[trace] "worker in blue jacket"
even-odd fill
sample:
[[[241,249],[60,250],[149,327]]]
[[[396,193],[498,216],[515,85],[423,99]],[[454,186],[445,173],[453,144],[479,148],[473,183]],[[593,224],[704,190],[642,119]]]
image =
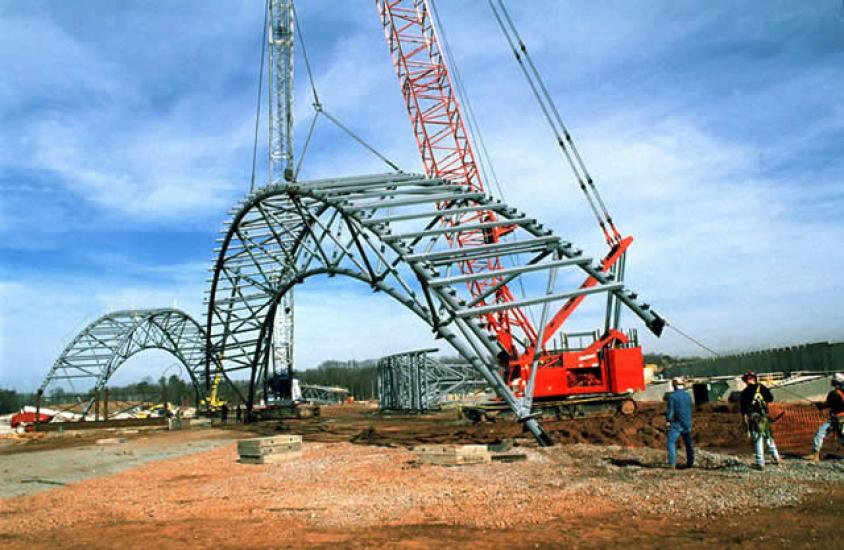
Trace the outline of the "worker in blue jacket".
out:
[[[674,378],[672,381],[673,391],[667,394],[666,426],[668,431],[667,440],[668,463],[671,468],[676,468],[675,448],[678,437],[682,436],[686,451],[686,468],[692,468],[694,463],[694,453],[692,437],[692,400],[685,388],[683,378]]]

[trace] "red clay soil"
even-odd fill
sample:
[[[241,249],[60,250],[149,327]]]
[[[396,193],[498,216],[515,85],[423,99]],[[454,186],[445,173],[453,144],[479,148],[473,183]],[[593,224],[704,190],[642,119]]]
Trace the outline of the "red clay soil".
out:
[[[458,418],[456,410],[427,415],[394,415],[351,407],[329,407],[323,409],[323,417],[304,420],[292,420],[234,428],[262,433],[285,432],[303,434],[306,441],[336,442],[343,441],[392,447],[409,447],[425,443],[493,443],[506,439],[516,439],[517,445],[535,446],[533,438],[523,430],[520,424],[504,416],[493,422],[472,423]],[[600,445],[612,444],[630,447],[664,448],[666,439],[664,412],[664,405],[645,403],[632,417],[616,414],[561,420],[546,418],[541,421],[556,443],[566,444],[585,443]],[[713,448],[743,448],[747,446],[739,414],[729,405],[706,405],[694,414],[694,440],[697,445]]]
[[[658,466],[664,459],[664,408],[656,404],[642,407],[634,417],[614,416],[568,420],[545,419],[543,424],[561,445],[542,450],[511,420],[472,425],[452,412],[421,416],[391,416],[358,407],[328,407],[321,418],[229,427],[232,438],[279,431],[305,434],[305,449],[291,461],[278,464],[248,465],[237,463],[234,442],[218,449],[151,463],[110,476],[94,478],[28,496],[0,500],[0,547],[5,548],[304,548],[417,548],[467,546],[482,548],[535,547],[539,548],[628,546],[650,548],[716,546],[791,548],[838,548],[844,493],[838,466],[828,462],[816,467],[797,459],[784,468],[761,472],[729,466],[718,454],[700,452],[701,465],[693,470],[667,470]],[[416,465],[407,447],[422,443],[490,443],[512,437],[529,460],[455,468]],[[695,415],[695,438],[700,447],[742,449],[749,452],[737,413],[725,405],[705,407]],[[198,437],[203,431],[148,435],[163,440]]]
[[[736,494],[749,495],[760,484],[774,482],[791,486],[788,470],[742,474],[724,471],[643,469],[609,467],[599,456],[609,453],[606,448],[578,446],[541,450],[527,449],[530,458],[527,462],[451,468],[413,465],[410,451],[357,445],[312,443],[289,462],[267,465],[238,464],[234,443],[227,447],[155,463],[107,477],[94,478],[30,496],[0,500],[0,547],[7,548],[289,548],[441,548],[462,545],[474,548],[557,547],[603,547],[620,544],[648,548],[715,546],[813,548],[837,548],[844,493],[841,482],[826,484],[808,483],[801,499],[783,507],[769,508],[765,497],[749,497],[749,505],[720,512],[688,515],[686,505],[679,510],[673,503],[686,491],[694,491],[703,499],[720,499],[729,504]]]

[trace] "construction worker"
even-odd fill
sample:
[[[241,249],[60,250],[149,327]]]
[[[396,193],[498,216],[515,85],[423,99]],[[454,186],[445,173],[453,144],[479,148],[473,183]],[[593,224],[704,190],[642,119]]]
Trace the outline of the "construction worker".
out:
[[[694,452],[692,438],[692,400],[685,388],[683,379],[678,377],[672,379],[673,391],[668,393],[666,397],[667,404],[666,415],[668,464],[670,468],[675,468],[676,441],[681,435],[683,440],[686,452],[686,469],[694,466]]]
[[[838,439],[839,443],[844,443],[844,373],[837,373],[831,378],[830,383],[833,388],[828,394],[825,401],[816,403],[819,410],[829,409],[830,413],[828,418],[819,428],[814,436],[813,447],[813,452],[805,458],[815,462],[820,460],[821,447],[830,428],[832,428]]]
[[[756,374],[752,371],[748,371],[742,376],[742,380],[746,385],[740,396],[740,403],[743,422],[748,431],[749,436],[754,441],[755,457],[755,468],[761,470],[765,467],[765,457],[764,446],[767,448],[772,457],[772,464],[780,465],[780,457],[772,433],[768,404],[774,400],[773,396],[766,386],[758,382]]]
[[[227,423],[229,409],[226,403],[223,403],[220,410],[221,414],[221,421],[222,425],[226,425]]]

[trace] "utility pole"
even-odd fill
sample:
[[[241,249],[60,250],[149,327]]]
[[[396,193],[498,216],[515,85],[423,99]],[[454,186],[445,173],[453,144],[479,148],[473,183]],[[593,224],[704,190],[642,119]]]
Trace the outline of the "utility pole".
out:
[[[268,66],[269,134],[269,185],[277,185],[291,182],[294,178],[293,115],[294,23],[293,0],[269,0],[269,10],[268,48],[269,54]],[[294,292],[292,287],[282,299],[277,308],[274,321],[272,359],[274,374],[286,369],[292,385],[292,375],[294,360]]]

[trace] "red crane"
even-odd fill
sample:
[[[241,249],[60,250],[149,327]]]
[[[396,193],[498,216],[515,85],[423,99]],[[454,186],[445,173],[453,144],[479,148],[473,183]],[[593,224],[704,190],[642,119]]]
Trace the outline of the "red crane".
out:
[[[478,163],[466,129],[456,93],[433,22],[428,0],[376,0],[379,13],[426,174],[430,177],[443,178],[478,191],[485,189]],[[546,346],[584,299],[584,294],[567,301],[539,332],[519,307],[483,314],[488,327],[496,334],[500,344],[509,354],[508,379],[517,395],[524,393],[528,372],[536,354],[540,352],[534,396],[539,399],[558,399],[580,394],[621,393],[630,388],[643,389],[643,364],[641,348],[628,342],[628,337],[616,329],[618,306],[611,297],[607,307],[607,326],[603,334],[584,349],[572,352],[547,350]],[[610,249],[600,265],[603,271],[623,275],[624,256],[634,239],[620,236],[564,126],[565,133],[558,140],[597,218]],[[506,226],[493,226],[488,229],[467,230],[452,235],[449,242],[454,247],[475,246],[497,242],[513,229]],[[477,301],[476,307],[486,305],[491,298],[497,304],[516,301],[507,285],[502,285],[500,277],[491,275],[487,278],[472,278],[468,284],[473,297],[484,296],[488,288],[499,287],[492,297]],[[494,257],[482,260],[466,261],[460,264],[461,272],[474,274],[501,270],[500,258]],[[481,211],[454,218],[454,225],[496,221],[495,211]],[[598,284],[594,277],[588,277],[580,286],[587,288]],[[520,351],[516,343],[525,343]]]

